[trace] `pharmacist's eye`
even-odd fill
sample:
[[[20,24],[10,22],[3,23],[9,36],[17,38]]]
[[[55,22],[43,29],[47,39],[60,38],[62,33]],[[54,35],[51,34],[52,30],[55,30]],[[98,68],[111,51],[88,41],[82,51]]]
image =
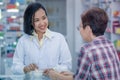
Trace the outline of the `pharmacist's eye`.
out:
[[[39,21],[39,19],[34,19],[33,22],[35,22]]]
[[[43,15],[42,20],[44,20],[48,17],[44,16]]]

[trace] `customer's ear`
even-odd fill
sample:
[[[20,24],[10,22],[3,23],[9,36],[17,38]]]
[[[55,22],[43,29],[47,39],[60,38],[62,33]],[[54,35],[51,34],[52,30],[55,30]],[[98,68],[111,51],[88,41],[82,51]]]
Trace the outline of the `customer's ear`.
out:
[[[87,32],[90,33],[92,32],[92,30],[90,26],[88,24],[86,27]]]

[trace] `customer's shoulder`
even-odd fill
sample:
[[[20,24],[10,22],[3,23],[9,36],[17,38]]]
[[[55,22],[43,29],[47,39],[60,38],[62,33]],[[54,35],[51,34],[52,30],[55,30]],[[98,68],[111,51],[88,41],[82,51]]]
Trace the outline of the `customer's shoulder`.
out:
[[[91,48],[91,47],[93,43],[91,42],[87,42],[83,44],[82,47],[85,48]]]

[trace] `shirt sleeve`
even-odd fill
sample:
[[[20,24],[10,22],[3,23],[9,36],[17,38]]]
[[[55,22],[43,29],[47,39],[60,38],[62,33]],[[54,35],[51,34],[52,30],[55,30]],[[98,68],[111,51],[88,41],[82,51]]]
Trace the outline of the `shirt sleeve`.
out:
[[[88,56],[88,51],[87,53],[83,47],[82,47],[78,56],[78,65],[77,63],[78,66],[77,71],[74,78],[76,79],[74,80],[87,80],[87,78],[89,74],[90,62],[90,58]]]
[[[62,37],[60,41],[60,50],[59,61],[58,65],[55,66],[54,69],[60,72],[63,71],[70,71],[72,68],[72,60],[70,51],[66,41],[64,37]]]
[[[16,48],[13,58],[13,64],[11,69],[12,69],[13,74],[23,74],[24,72],[23,73],[24,63],[24,48],[21,42],[22,41],[19,41],[16,47]]]

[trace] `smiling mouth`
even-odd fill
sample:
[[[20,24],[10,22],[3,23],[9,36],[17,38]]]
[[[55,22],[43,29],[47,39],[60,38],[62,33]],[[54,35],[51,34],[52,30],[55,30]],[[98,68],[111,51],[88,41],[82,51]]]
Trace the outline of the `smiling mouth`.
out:
[[[38,27],[43,30],[43,29],[47,28],[45,26],[43,27]]]

